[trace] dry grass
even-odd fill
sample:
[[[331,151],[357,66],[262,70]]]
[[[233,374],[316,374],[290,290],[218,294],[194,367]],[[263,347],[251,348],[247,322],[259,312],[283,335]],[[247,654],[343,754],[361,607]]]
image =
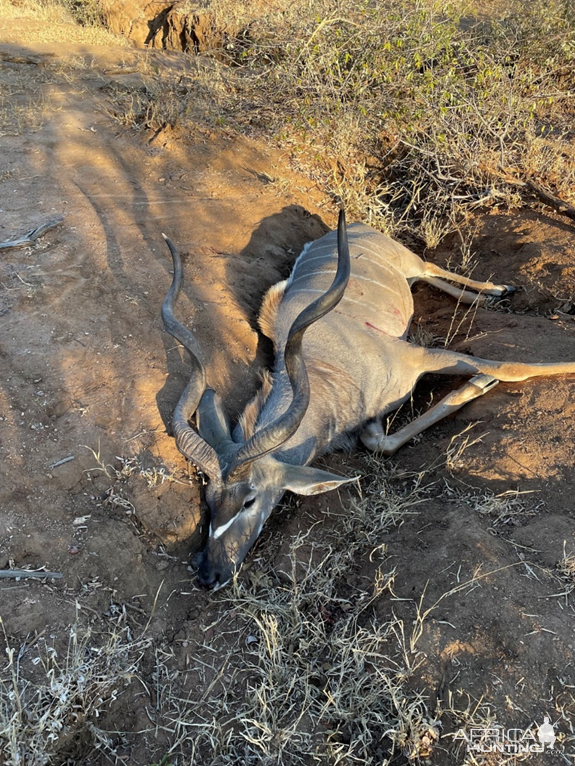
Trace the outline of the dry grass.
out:
[[[50,649],[25,648],[9,654],[3,677],[5,705],[0,739],[13,766],[27,747],[33,764],[49,763],[42,754],[66,754],[72,740],[86,759],[89,750],[98,747],[113,756],[117,743],[109,719],[99,724],[98,715],[117,691],[144,666],[153,668],[141,680],[154,702],[146,707],[150,727],[140,733],[156,743],[150,753],[161,751],[163,764],[201,763],[207,766],[326,764],[385,764],[402,757],[415,764],[432,757],[437,746],[449,750],[460,764],[490,764],[490,760],[465,751],[465,744],[442,734],[440,721],[446,714],[456,729],[488,728],[496,716],[484,699],[474,700],[465,690],[451,691],[438,708],[420,687],[421,641],[429,620],[456,594],[465,593],[496,573],[479,571],[440,595],[428,598],[426,588],[414,606],[414,620],[402,619],[390,609],[380,610],[382,600],[392,600],[395,574],[388,561],[385,540],[390,529],[402,523],[429,494],[425,476],[401,474],[392,465],[368,458],[363,495],[347,499],[344,513],[331,525],[296,536],[285,555],[274,561],[269,549],[253,570],[248,565],[228,589],[216,593],[199,629],[177,642],[162,636],[154,646],[131,636],[123,624],[102,638],[72,629],[66,658],[53,657]],[[476,505],[495,515],[495,523],[512,523],[523,513],[520,497],[476,498]],[[137,461],[127,459],[111,467],[94,451],[96,467],[114,483],[141,471]],[[569,704],[570,687],[556,690],[556,710]],[[35,660],[36,677],[21,673],[25,658]],[[569,579],[572,574],[572,556],[565,553],[561,571]],[[68,707],[56,705],[54,689],[63,691]],[[22,719],[38,723],[22,730]],[[185,663],[179,648],[182,644],[187,646]],[[368,561],[370,576],[362,576]]]
[[[167,645],[157,652],[154,676],[157,684],[156,727],[170,738],[166,759],[178,764],[182,758],[211,766],[231,766],[238,763],[289,766],[300,764],[387,764],[403,757],[414,764],[434,757],[435,748],[447,749],[458,764],[491,764],[490,757],[467,751],[465,742],[454,741],[454,732],[489,729],[497,722],[496,713],[485,699],[475,700],[465,689],[449,690],[445,699],[435,705],[415,684],[422,661],[419,644],[428,624],[453,596],[467,593],[517,563],[484,572],[479,570],[437,597],[428,599],[425,588],[414,608],[415,618],[407,622],[388,610],[384,619],[377,607],[383,598],[393,598],[394,571],[389,568],[384,540],[386,532],[403,521],[425,497],[424,477],[401,475],[375,461],[369,465],[374,473],[363,496],[346,505],[345,516],[338,520],[337,539],[311,529],[293,540],[282,564],[258,564],[257,571],[249,570],[213,598],[219,614],[202,628],[206,637],[191,648],[189,672],[193,674],[185,691],[173,645]],[[375,577],[368,579],[357,575],[367,560],[375,564]],[[557,690],[556,709],[568,703],[569,689]],[[452,732],[444,736],[440,720],[447,716]]]
[[[564,540],[563,549],[563,555],[557,565],[557,575],[566,586],[563,595],[567,596],[575,590],[575,551],[571,551],[567,552],[566,543]]]
[[[69,43],[79,43],[91,45],[105,45],[128,46],[126,39],[108,32],[100,23],[99,6],[97,0],[90,2],[74,2],[70,0],[0,0],[0,18],[7,21],[3,35],[4,39],[10,43],[10,22],[28,22],[26,26],[26,39],[29,44],[62,42]],[[19,34],[14,37],[14,42],[20,42],[21,38]]]
[[[145,466],[137,457],[116,457],[115,464],[106,463],[101,454],[100,445],[95,449],[85,447],[94,455],[95,467],[86,470],[88,480],[92,481],[95,476],[102,475],[106,477],[110,483],[107,489],[101,495],[104,505],[116,509],[122,510],[128,515],[133,515],[137,512],[134,505],[126,494],[130,494],[126,489],[126,485],[129,479],[134,476],[145,481],[147,488],[151,490],[167,482],[188,485],[193,483],[190,473],[180,470],[174,472],[170,471],[163,465],[153,465]]]
[[[166,727],[173,741],[169,756],[192,751],[192,761],[208,764],[296,764],[314,762],[333,764],[356,762],[384,762],[390,751],[421,755],[425,735],[435,724],[427,710],[424,697],[405,688],[411,674],[398,641],[405,629],[398,619],[381,624],[373,615],[372,600],[367,592],[342,595],[339,578],[350,571],[346,556],[325,548],[321,560],[302,564],[297,553],[302,540],[296,542],[290,554],[294,575],[292,582],[280,581],[270,573],[250,585],[237,582],[225,598],[224,608],[243,624],[233,635],[236,642],[223,658],[212,654],[203,670],[204,681],[183,699],[162,655],[157,672],[164,680],[160,726]],[[226,631],[226,618],[219,621],[216,629]]]
[[[0,98],[0,137],[18,135],[27,132],[35,132],[41,129],[45,121],[46,105],[42,96],[29,94],[25,96],[17,90],[11,93],[4,92]]]
[[[446,467],[449,473],[453,474],[462,469],[466,469],[467,461],[465,455],[466,451],[473,446],[481,442],[485,434],[476,434],[474,430],[477,424],[475,423],[470,423],[459,432],[452,437],[446,451],[445,462]]]
[[[225,72],[217,62],[199,58],[189,62],[189,72],[158,71],[153,64],[143,61],[140,66],[143,82],[141,87],[135,90],[124,88],[112,87],[109,92],[110,104],[109,115],[122,125],[130,129],[155,131],[185,126],[192,129],[196,123],[220,126],[225,123],[224,110],[229,108],[234,95],[229,90],[229,84],[224,76]]]
[[[124,481],[134,475],[144,478],[149,489],[153,488],[166,482],[172,482],[182,484],[192,484],[188,474],[182,470],[175,472],[171,472],[163,465],[144,466],[142,462],[135,457],[116,457],[116,465],[106,463],[101,453],[100,444],[96,449],[85,447],[91,452],[95,462],[95,466],[87,471],[88,479],[93,474],[102,474],[114,483]]]
[[[171,643],[155,647],[153,681],[157,701],[152,719],[157,731],[167,735],[166,762],[187,758],[203,764],[302,764],[311,761],[329,764],[383,762],[392,753],[404,752],[411,761],[430,753],[439,735],[437,723],[428,711],[424,697],[407,686],[419,661],[410,647],[410,628],[396,617],[381,621],[373,604],[393,586],[393,572],[385,568],[384,534],[412,512],[425,493],[421,477],[402,477],[400,483],[375,460],[369,461],[372,474],[362,497],[354,497],[342,518],[337,539],[317,541],[312,530],[295,538],[280,566],[268,562],[234,581],[231,587],[214,597],[217,617],[205,630],[217,635],[211,643],[198,642],[193,653],[193,683],[187,687]],[[113,465],[104,462],[98,450],[92,450],[96,471],[111,480],[114,502],[122,495],[116,487],[135,473],[143,475],[150,487],[167,478],[161,472],[151,475],[132,458]],[[368,559],[379,564],[374,584],[358,576],[359,562]]]
[[[97,725],[98,718],[110,702],[118,696],[137,673],[142,656],[150,641],[144,637],[133,639],[128,628],[118,625],[114,626],[104,635],[96,635],[76,624],[70,627],[67,648],[61,655],[51,643],[42,639],[14,648],[4,633],[6,662],[0,670],[0,757],[7,766],[43,766],[75,755],[78,749],[82,752],[95,748],[105,750],[110,748],[110,739]]]
[[[332,764],[386,762],[387,757],[401,752],[412,761],[430,754],[439,737],[438,723],[428,709],[424,695],[408,686],[419,662],[411,627],[395,616],[382,621],[373,605],[392,588],[395,573],[386,566],[385,533],[404,519],[426,495],[422,476],[397,476],[393,468],[385,469],[378,460],[367,458],[371,479],[366,480],[363,496],[350,498],[336,537],[318,542],[313,529],[294,538],[281,565],[269,561],[235,579],[231,587],[215,596],[216,620],[205,628],[216,636],[211,642],[198,642],[192,654],[192,684],[187,685],[171,643],[155,646],[152,680],[157,701],[151,719],[156,731],[167,736],[165,762],[179,763],[182,758],[215,766],[240,763],[289,765],[313,762]],[[91,450],[96,467],[89,472],[102,473],[111,481],[112,502],[121,506],[121,482],[135,474],[144,476],[150,487],[170,478],[160,471],[150,472],[132,458],[107,465],[98,450]],[[360,562],[370,560],[377,567],[374,583],[359,576]]]
[[[516,526],[525,523],[526,519],[536,515],[542,506],[542,502],[534,502],[532,498],[533,492],[513,490],[508,490],[499,494],[487,493],[480,496],[468,496],[466,501],[471,503],[479,513],[489,517],[494,528],[502,526]],[[531,500],[526,499],[531,495]]]

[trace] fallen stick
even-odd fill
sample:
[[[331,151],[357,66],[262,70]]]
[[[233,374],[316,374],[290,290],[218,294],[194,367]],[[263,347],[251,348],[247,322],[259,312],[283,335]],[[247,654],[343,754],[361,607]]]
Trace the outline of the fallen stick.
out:
[[[62,216],[57,219],[45,223],[29,231],[21,238],[0,243],[0,250],[5,249],[25,246],[26,245],[31,244],[38,238],[51,229],[63,222],[64,218]]]
[[[482,168],[491,175],[501,179],[509,185],[528,190],[537,197],[545,204],[549,206],[559,213],[575,221],[575,206],[556,196],[538,184],[531,180],[524,181],[515,177],[506,168],[500,167],[496,170],[488,166],[482,165]]]
[[[75,455],[71,455],[69,456],[64,458],[53,463],[48,466],[49,470],[59,466],[69,462],[75,459]]]
[[[532,181],[527,181],[524,185],[542,201],[557,211],[557,212],[575,220],[575,206],[555,196],[534,182]]]
[[[8,569],[6,570],[0,570],[0,579],[22,579],[37,578],[42,579],[46,578],[59,579],[63,577],[62,573],[42,571],[36,571],[20,569]]]

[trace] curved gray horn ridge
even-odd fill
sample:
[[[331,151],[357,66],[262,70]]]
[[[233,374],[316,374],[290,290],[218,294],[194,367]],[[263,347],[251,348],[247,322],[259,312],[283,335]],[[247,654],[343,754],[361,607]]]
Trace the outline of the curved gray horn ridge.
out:
[[[172,283],[162,305],[161,314],[165,330],[183,345],[189,355],[192,369],[189,383],[182,394],[174,412],[172,423],[176,444],[181,453],[194,464],[213,481],[221,482],[221,470],[217,452],[187,423],[196,411],[206,387],[205,370],[197,354],[197,344],[189,330],[176,319],[174,313],[174,304],[180,291],[183,279],[183,271],[179,254],[170,239],[163,235],[170,250],[174,270]]]
[[[345,213],[341,208],[338,224],[338,262],[337,269],[333,282],[327,291],[303,310],[295,319],[290,329],[284,353],[285,363],[293,394],[292,402],[286,412],[270,425],[253,435],[239,451],[229,473],[233,473],[237,468],[277,449],[297,431],[309,404],[310,392],[309,381],[302,352],[302,343],[304,334],[308,327],[335,308],[342,298],[350,276],[350,257],[347,236]]]

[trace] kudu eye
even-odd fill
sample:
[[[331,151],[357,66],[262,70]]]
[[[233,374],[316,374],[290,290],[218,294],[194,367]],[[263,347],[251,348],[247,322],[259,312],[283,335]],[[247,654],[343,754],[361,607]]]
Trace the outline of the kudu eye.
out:
[[[243,509],[247,509],[253,506],[255,502],[256,498],[256,496],[252,496],[254,497],[249,497],[244,501],[243,505]]]

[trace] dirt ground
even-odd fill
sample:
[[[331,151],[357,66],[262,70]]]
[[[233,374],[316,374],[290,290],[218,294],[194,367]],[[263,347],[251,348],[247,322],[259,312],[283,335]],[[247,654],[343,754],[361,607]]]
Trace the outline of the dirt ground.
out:
[[[267,287],[286,276],[302,246],[334,225],[336,209],[310,180],[290,170],[289,159],[267,145],[198,126],[188,132],[131,132],[114,121],[108,93],[129,80],[134,59],[163,54],[75,43],[34,42],[27,23],[0,19],[0,87],[13,114],[0,134],[0,242],[63,215],[63,222],[28,247],[0,250],[0,568],[44,568],[65,575],[59,581],[0,580],[0,612],[11,647],[45,636],[57,641],[78,618],[101,633],[114,615],[147,632],[170,668],[183,669],[204,656],[214,657],[234,619],[224,595],[202,591],[195,580],[190,558],[202,545],[206,524],[199,483],[176,450],[166,427],[186,380],[187,360],[160,324],[160,306],[170,282],[170,262],[161,234],[166,232],[183,252],[187,284],[178,306],[179,316],[191,318],[202,347],[210,384],[220,392],[234,417],[256,389],[259,367],[269,362],[271,348],[256,332],[257,308]],[[575,551],[573,377],[501,385],[411,444],[389,462],[399,486],[421,473],[420,502],[385,534],[385,567],[395,570],[393,588],[373,600],[372,619],[384,622],[395,614],[416,636],[409,687],[423,694],[429,711],[439,713],[444,732],[430,762],[455,765],[472,758],[452,736],[467,718],[524,730],[549,716],[558,739],[554,750],[528,756],[529,764],[572,763],[575,759],[574,595]],[[575,260],[574,225],[543,208],[518,214],[495,212],[483,218],[475,244],[475,276],[518,286],[517,295],[492,310],[456,311],[451,298],[417,285],[415,329],[428,338],[449,339],[450,347],[494,359],[558,361],[575,359]],[[160,760],[171,746],[169,733],[158,734],[147,711],[154,699],[153,662],[146,660],[143,686],[120,695],[99,725],[121,740],[114,762],[144,765]],[[289,502],[274,516],[241,576],[255,578],[266,562],[279,565],[293,537],[313,524],[317,542],[337,531],[337,509],[343,513],[351,493]],[[410,405],[415,412],[447,391],[454,382],[436,377],[424,382]],[[361,452],[326,459],[335,471],[371,474],[373,463]],[[359,560],[351,588],[371,594],[378,563]],[[429,257],[448,264],[453,242]],[[194,706],[193,680],[181,678],[182,688]],[[164,55],[162,66],[184,66],[176,54]],[[80,762],[111,762],[96,752]],[[385,763],[385,747],[372,763]]]

